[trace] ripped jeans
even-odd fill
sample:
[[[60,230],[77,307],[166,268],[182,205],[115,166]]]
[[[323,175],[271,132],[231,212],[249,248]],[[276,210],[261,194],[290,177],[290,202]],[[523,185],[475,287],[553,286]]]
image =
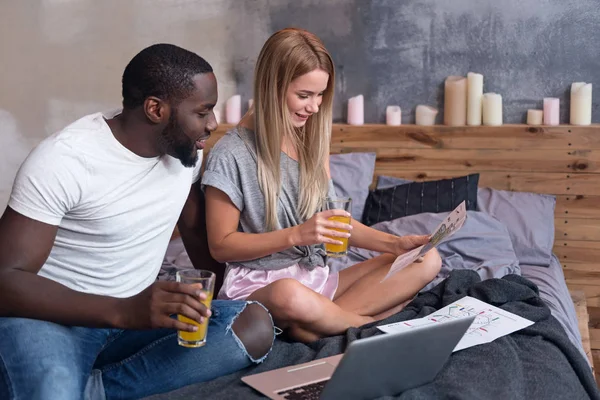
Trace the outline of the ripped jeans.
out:
[[[168,392],[187,385],[207,381],[236,371],[262,361],[266,356],[257,360],[250,356],[231,328],[232,323],[249,303],[244,301],[227,301],[213,300],[211,309],[213,313],[209,323],[207,344],[199,348],[185,348],[177,345],[177,331],[169,329],[137,330],[104,329],[66,326],[44,321],[19,318],[0,318],[0,399],[25,399],[30,400],[45,399],[121,399],[140,398],[154,394]]]

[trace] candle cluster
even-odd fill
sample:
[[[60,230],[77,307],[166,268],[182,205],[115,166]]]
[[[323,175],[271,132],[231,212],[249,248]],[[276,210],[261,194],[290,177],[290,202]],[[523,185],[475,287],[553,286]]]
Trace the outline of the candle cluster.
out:
[[[449,126],[498,126],[503,125],[503,100],[501,94],[490,92],[484,93],[484,79],[482,74],[469,72],[466,77],[453,75],[447,77],[444,83],[444,111],[443,124]],[[592,83],[574,82],[571,87],[570,116],[570,125],[590,125],[592,113]],[[560,102],[558,98],[549,97],[543,99],[543,110],[527,109],[527,125],[559,125]],[[348,99],[348,106],[347,123],[351,125],[364,125],[364,99],[362,94]],[[418,104],[416,108],[416,125],[435,125],[439,110],[429,105]],[[399,105],[389,105],[386,109],[386,124],[396,126],[401,124],[402,111]]]

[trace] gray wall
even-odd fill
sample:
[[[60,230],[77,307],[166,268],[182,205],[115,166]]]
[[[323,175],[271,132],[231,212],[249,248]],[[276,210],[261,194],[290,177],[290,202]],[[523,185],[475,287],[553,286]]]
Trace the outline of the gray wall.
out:
[[[449,75],[465,75],[470,71],[483,73],[485,91],[495,91],[503,95],[505,123],[524,123],[526,108],[540,108],[543,96],[561,97],[562,123],[568,123],[568,92],[572,81],[594,82],[593,121],[600,122],[598,74],[600,59],[600,4],[598,0],[258,0],[0,0],[0,74],[0,208],[4,207],[17,168],[30,149],[47,135],[85,114],[118,106],[120,102],[120,79],[124,66],[137,51],[154,42],[171,42],[195,51],[209,60],[217,72],[220,94],[219,108],[234,93],[241,93],[245,103],[251,96],[251,79],[255,60],[262,44],[273,31],[288,26],[299,26],[319,34],[332,54],[338,71],[334,117],[336,121],[345,121],[347,98],[362,93],[365,97],[365,123],[383,122],[386,104],[399,104],[403,109],[403,123],[413,123],[416,104],[430,104],[441,109],[443,104],[443,81]]]

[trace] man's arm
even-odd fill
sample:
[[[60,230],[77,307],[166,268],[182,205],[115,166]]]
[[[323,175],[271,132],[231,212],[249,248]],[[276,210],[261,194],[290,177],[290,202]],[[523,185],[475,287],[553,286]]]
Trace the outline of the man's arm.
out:
[[[58,227],[27,218],[8,207],[0,220],[0,317],[20,317],[45,320],[66,325],[97,327],[113,327],[127,329],[143,329],[161,327],[192,331],[197,329],[191,325],[180,322],[170,317],[171,314],[181,313],[197,321],[201,320],[202,316],[210,315],[208,310],[199,301],[204,295],[192,286],[173,282],[157,282],[137,295],[129,298],[122,299],[78,292],[37,274],[45,262],[53,246]]]
[[[221,264],[211,256],[208,244],[206,225],[205,202],[204,194],[200,187],[200,182],[196,182],[192,186],[187,200],[183,208],[178,224],[178,229],[189,257],[196,269],[205,269],[214,272],[216,276],[215,293],[217,293],[223,282],[225,268],[225,264]]]
[[[28,218],[7,207],[0,221],[0,316],[22,317],[46,320],[69,325],[98,326],[115,326],[120,325],[116,319],[119,313],[119,299],[102,296],[94,296],[77,292],[49,279],[37,275],[51,251],[57,232],[57,227]]]

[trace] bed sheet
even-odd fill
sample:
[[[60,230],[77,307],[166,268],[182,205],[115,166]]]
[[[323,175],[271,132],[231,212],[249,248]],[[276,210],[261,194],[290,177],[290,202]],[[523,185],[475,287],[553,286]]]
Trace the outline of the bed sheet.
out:
[[[553,254],[550,261],[550,265],[546,267],[535,265],[520,265],[522,276],[528,279],[538,287],[540,296],[549,307],[553,316],[559,321],[571,341],[580,351],[589,363],[583,347],[574,305],[567,286],[561,264],[557,257]]]

